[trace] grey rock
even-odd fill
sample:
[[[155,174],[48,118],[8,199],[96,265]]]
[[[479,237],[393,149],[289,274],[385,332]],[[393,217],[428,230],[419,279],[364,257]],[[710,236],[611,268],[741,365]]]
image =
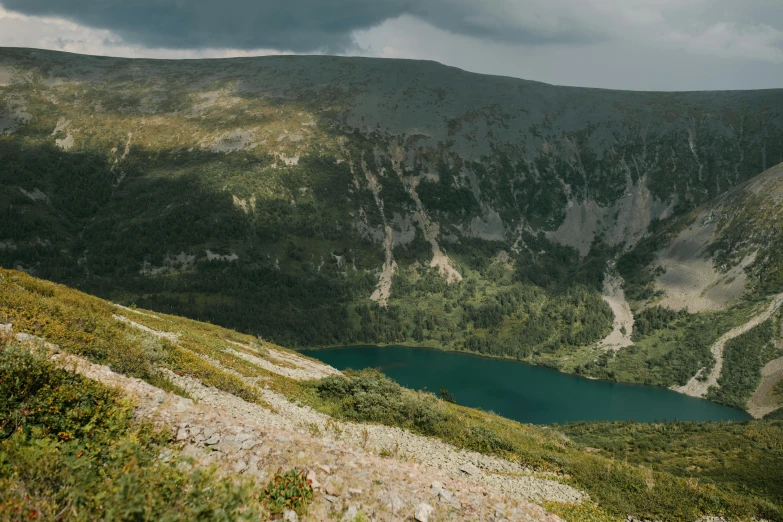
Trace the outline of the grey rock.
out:
[[[317,489],[320,488],[320,483],[318,482],[316,474],[314,470],[309,470],[306,475],[306,479],[310,481],[313,489]]]
[[[219,443],[221,439],[219,435],[218,434],[214,434],[204,442],[207,446],[215,445]]]
[[[295,511],[291,510],[286,510],[283,515],[283,520],[286,522],[298,522],[298,516]]]
[[[449,503],[453,502],[455,500],[454,497],[453,493],[445,489],[442,489],[439,494],[439,497],[441,501]]]
[[[193,445],[185,445],[180,454],[181,456],[186,457],[195,458],[201,455],[202,450]]]
[[[395,493],[390,493],[389,498],[389,505],[393,513],[397,513],[405,508],[406,502],[404,499]]]
[[[429,522],[429,518],[433,511],[433,507],[426,503],[421,503],[416,506],[414,514],[414,519],[418,522]]]
[[[458,469],[464,473],[470,476],[475,476],[473,477],[479,476],[481,472],[476,466],[469,462],[464,464]]]
[[[340,492],[338,486],[334,482],[330,480],[326,484],[324,488],[325,492],[330,495],[335,496],[339,496]]]
[[[221,440],[219,444],[219,448],[222,452],[230,454],[230,453],[234,453],[238,452],[241,448],[241,444],[232,439],[234,437],[228,437]]]
[[[355,505],[351,505],[341,519],[341,522],[349,522],[358,514],[359,510],[359,506]]]
[[[163,462],[167,462],[172,458],[174,454],[170,449],[165,449],[167,450],[162,451],[159,457],[159,459]]]

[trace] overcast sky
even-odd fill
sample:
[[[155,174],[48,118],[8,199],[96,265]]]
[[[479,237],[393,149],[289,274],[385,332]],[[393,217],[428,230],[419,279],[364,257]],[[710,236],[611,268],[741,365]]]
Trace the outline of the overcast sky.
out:
[[[642,90],[746,89],[783,87],[783,0],[244,0],[0,0],[0,46],[34,47],[100,55],[163,58],[187,58],[258,55],[285,53],[322,53],[364,56],[429,59],[477,72],[512,76],[555,84]]]

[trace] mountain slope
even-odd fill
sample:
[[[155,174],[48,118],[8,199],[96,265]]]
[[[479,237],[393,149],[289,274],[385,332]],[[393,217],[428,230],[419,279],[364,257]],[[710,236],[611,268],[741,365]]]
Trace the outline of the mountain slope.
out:
[[[711,328],[696,351],[703,355],[699,362],[694,358],[689,365],[690,378],[685,383],[681,377],[672,389],[697,396],[706,397],[749,410],[756,416],[762,416],[783,405],[783,397],[773,391],[781,378],[777,369],[783,359],[783,324],[780,309],[783,299],[783,236],[783,164],[779,164],[680,218],[671,220],[620,259],[620,264],[628,279],[627,289],[636,313],[636,324],[641,330],[636,338],[644,344],[659,342],[661,329],[676,330],[678,322],[688,322],[687,317],[712,317],[720,326]],[[651,335],[657,340],[643,339]]]
[[[575,425],[562,429],[517,424],[492,414],[449,404],[428,393],[407,390],[373,372],[344,375],[323,364],[258,339],[204,323],[138,309],[126,308],[16,271],[0,270],[0,425],[0,498],[13,512],[31,518],[64,512],[67,520],[105,516],[108,503],[88,500],[107,493],[116,502],[107,509],[145,509],[146,515],[184,519],[196,509],[204,519],[265,515],[269,507],[256,496],[280,467],[310,470],[315,490],[308,520],[352,519],[360,512],[374,519],[411,516],[423,503],[433,507],[432,520],[492,519],[555,520],[532,501],[570,521],[616,521],[631,517],[666,521],[695,520],[710,514],[783,521],[780,503],[781,422]],[[94,478],[87,463],[104,466],[106,473]],[[643,435],[645,444],[628,443],[628,432]],[[52,408],[70,411],[72,415],[51,415]],[[89,487],[92,496],[80,498],[81,487]],[[626,459],[615,459],[615,452],[627,453]],[[222,487],[207,488],[210,479]],[[182,505],[179,516],[171,507]]]
[[[296,56],[219,60],[129,60],[20,49],[2,49],[0,63],[0,262],[122,302],[207,320],[294,346],[404,343],[512,357],[592,376],[680,386],[711,361],[707,338],[689,330],[698,346],[681,349],[670,345],[653,353],[628,350],[637,326],[626,301],[639,300],[647,262],[619,262],[618,257],[632,247],[645,248],[662,235],[657,230],[783,159],[783,90],[736,92],[650,93],[559,87],[521,80],[473,74],[431,62]],[[740,292],[741,269],[721,300],[731,304]],[[624,369],[608,370],[606,361],[619,347]],[[697,315],[688,319],[690,326],[714,321]]]

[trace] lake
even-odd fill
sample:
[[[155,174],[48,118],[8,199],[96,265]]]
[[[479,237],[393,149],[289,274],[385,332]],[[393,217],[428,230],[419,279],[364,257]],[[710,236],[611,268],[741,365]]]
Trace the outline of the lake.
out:
[[[742,411],[705,400],[682,395],[664,388],[591,380],[515,361],[488,358],[453,352],[396,346],[383,347],[350,347],[302,352],[341,370],[348,369],[376,368],[405,387],[436,392],[443,386],[454,395],[459,404],[493,411],[499,415],[525,423],[540,424],[564,423],[577,421],[630,420],[645,422],[668,420],[692,421],[749,420],[750,416]]]

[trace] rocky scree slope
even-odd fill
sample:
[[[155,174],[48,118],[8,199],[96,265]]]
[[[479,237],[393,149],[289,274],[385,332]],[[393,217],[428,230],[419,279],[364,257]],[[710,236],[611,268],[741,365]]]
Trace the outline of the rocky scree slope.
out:
[[[613,265],[620,255],[656,233],[656,228],[746,181],[783,159],[783,91],[652,93],[560,87],[510,78],[472,74],[432,62],[297,56],[187,61],[114,59],[26,49],[2,49],[0,55],[0,204],[6,214],[0,222],[0,264],[73,285],[120,302],[208,320],[295,346],[404,343],[511,357],[596,377],[638,381],[636,366],[652,364],[651,384],[682,385],[709,361],[709,347],[680,356],[632,350],[634,319],[623,288],[644,273],[645,262]],[[633,368],[607,369],[607,352],[628,352]],[[725,292],[732,301],[743,291],[741,276]]]

